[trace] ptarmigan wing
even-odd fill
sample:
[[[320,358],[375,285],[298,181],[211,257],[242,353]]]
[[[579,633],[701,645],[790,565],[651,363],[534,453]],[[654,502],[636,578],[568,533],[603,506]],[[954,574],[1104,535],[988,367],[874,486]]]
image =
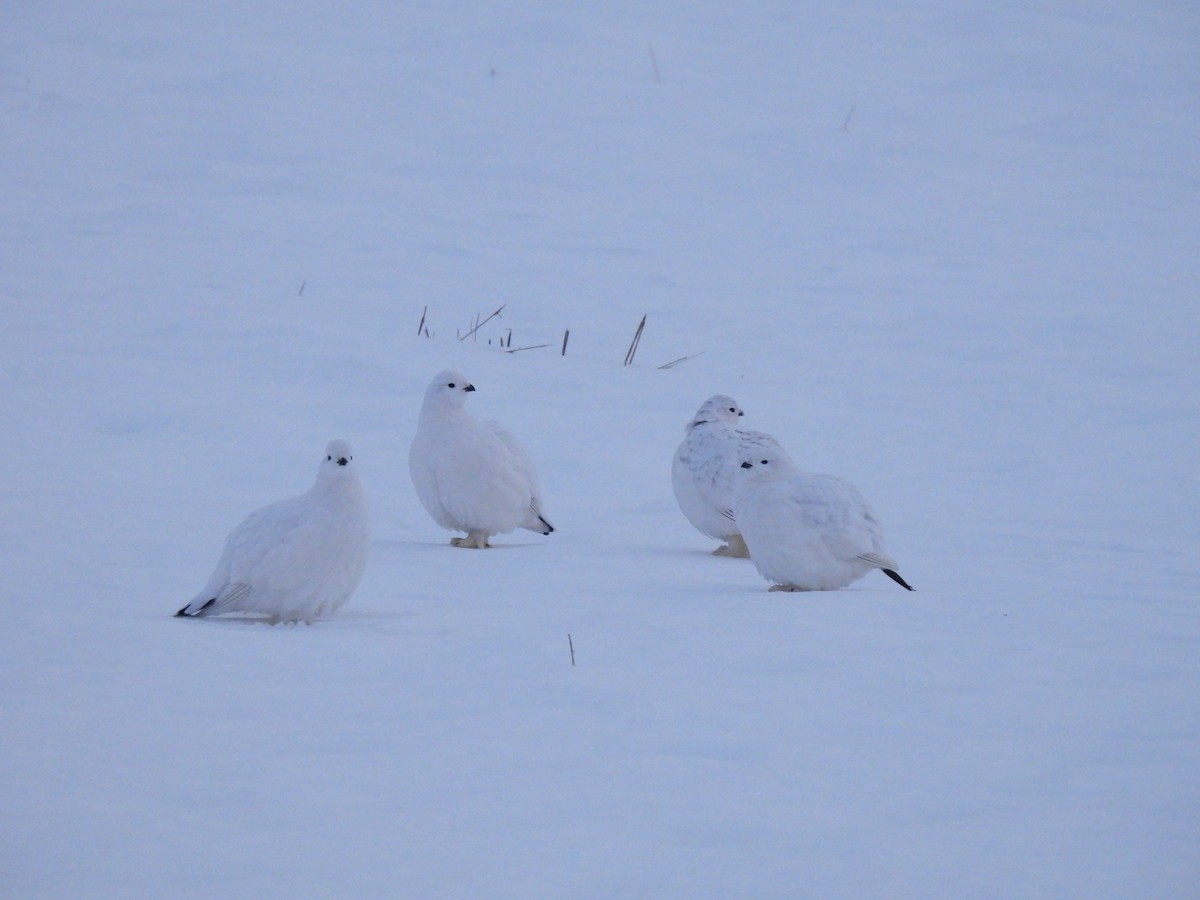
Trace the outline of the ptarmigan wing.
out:
[[[520,495],[520,501],[528,511],[528,515],[521,521],[521,527],[548,534],[555,529],[542,515],[542,496],[533,460],[526,447],[506,428],[498,422],[484,419],[481,423],[497,439],[504,449],[498,474],[514,492]]]
[[[301,585],[307,574],[298,563],[307,549],[303,526],[308,514],[307,494],[277,502],[252,513],[227,536],[220,561],[205,587],[181,613],[192,616],[202,611],[206,616],[243,609],[252,604],[254,595],[265,590],[289,590]]]
[[[814,474],[790,480],[788,500],[799,523],[816,533],[834,557],[847,561],[869,554],[878,552],[882,545],[882,535],[878,524],[862,496],[851,484],[836,476]]]

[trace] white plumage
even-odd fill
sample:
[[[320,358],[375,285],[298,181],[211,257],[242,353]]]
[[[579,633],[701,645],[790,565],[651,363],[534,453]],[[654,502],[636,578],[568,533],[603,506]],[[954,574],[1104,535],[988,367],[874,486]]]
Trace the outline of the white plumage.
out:
[[[758,572],[774,585],[771,590],[834,590],[845,586],[878,568],[907,590],[913,590],[896,571],[896,563],[887,553],[880,524],[858,489],[840,477],[800,472],[786,455],[768,450],[746,458],[741,465],[741,485],[733,514]]]
[[[510,532],[519,527],[547,535],[555,530],[542,514],[542,498],[533,462],[527,450],[506,428],[494,421],[479,419],[464,409],[464,402],[475,388],[462,374],[448,370],[439,373],[427,388],[409,458],[411,478],[420,501],[436,522],[447,530],[467,532],[465,538],[453,538],[451,543],[458,547],[485,548],[491,535]]]
[[[745,414],[733,399],[725,395],[715,395],[705,402],[685,427],[686,436],[675,454],[672,467],[672,483],[679,507],[691,524],[704,535],[728,542],[713,552],[717,555],[745,558],[749,554],[738,528],[730,516],[740,480],[740,463],[761,450],[785,451],[772,436],[759,432],[742,430],[737,427],[738,419]]]
[[[233,611],[265,614],[275,622],[307,622],[331,614],[351,598],[364,572],[368,550],[370,529],[365,497],[349,444],[339,439],[329,443],[312,488],[305,494],[269,505],[250,514],[226,539],[221,558],[203,590],[176,616],[210,616]]]

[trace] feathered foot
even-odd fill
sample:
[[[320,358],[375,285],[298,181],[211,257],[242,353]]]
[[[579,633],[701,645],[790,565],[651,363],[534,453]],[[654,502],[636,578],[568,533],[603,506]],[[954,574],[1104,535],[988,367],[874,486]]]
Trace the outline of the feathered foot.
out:
[[[750,558],[750,552],[743,537],[739,534],[735,534],[729,538],[728,543],[721,546],[712,551],[712,555],[733,558]]]
[[[809,589],[795,585],[789,585],[778,584],[770,586],[769,590],[771,592],[807,592]]]
[[[470,532],[464,537],[458,537],[452,538],[450,542],[452,546],[463,548],[476,549],[482,549],[489,548],[488,535],[486,532]]]

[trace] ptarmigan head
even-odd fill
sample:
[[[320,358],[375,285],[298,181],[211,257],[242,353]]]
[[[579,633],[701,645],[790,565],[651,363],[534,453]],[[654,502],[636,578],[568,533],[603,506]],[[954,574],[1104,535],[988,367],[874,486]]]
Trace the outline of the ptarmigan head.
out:
[[[687,426],[688,430],[699,425],[713,423],[735,424],[744,413],[735,400],[727,395],[715,395],[704,402]]]
[[[319,468],[318,476],[322,479],[338,479],[347,477],[356,472],[352,448],[347,441],[340,439],[334,439],[327,444],[324,457]]]
[[[767,447],[756,449],[755,455],[746,459],[741,462],[739,472],[743,484],[752,485],[774,480],[787,475],[796,470],[788,454],[780,449]]]
[[[469,393],[475,391],[474,387],[462,374],[452,370],[444,370],[437,375],[430,384],[425,393],[425,407],[439,407],[462,408]]]

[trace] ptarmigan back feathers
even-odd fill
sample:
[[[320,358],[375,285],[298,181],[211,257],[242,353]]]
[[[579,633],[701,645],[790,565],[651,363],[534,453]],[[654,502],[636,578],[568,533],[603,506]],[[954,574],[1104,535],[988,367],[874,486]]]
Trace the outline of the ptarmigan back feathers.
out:
[[[258,613],[280,622],[310,621],[333,613],[351,598],[364,572],[368,552],[370,527],[365,498],[350,446],[343,440],[330,441],[313,487],[305,494],[254,511],[227,536],[221,558],[204,588],[177,616],[208,616],[234,612]]]
[[[761,575],[781,590],[830,590],[842,588],[874,569],[879,569],[908,590],[913,590],[896,571],[897,566],[886,550],[880,522],[856,487],[840,477],[802,472],[786,456],[767,451],[747,457],[741,465],[742,483],[733,514],[750,550],[751,558]]]
[[[740,477],[739,465],[749,456],[767,449],[783,454],[782,448],[774,438],[761,432],[741,430],[736,425],[744,413],[736,401],[725,395],[715,395],[705,402],[685,427],[685,438],[678,448],[672,464],[672,484],[679,507],[690,523],[703,534],[729,543],[715,551],[718,555],[746,556],[745,545],[731,513]]]
[[[452,540],[456,546],[486,548],[489,537],[522,528],[546,535],[555,530],[542,512],[542,497],[533,461],[525,446],[510,432],[497,422],[477,418],[464,408],[466,397],[476,389],[462,374],[447,369],[436,376],[427,389],[409,456],[410,474],[418,497],[435,522],[448,530],[466,532],[466,537]]]

